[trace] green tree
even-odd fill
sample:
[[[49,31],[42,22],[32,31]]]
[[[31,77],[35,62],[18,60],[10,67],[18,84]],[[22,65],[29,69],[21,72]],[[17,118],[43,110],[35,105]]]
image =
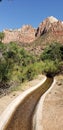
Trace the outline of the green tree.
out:
[[[7,61],[4,59],[0,59],[0,82],[7,82],[10,78],[11,74],[11,70],[13,66],[12,67],[11,61]]]
[[[43,60],[47,60],[47,59],[55,61],[53,60],[62,60],[63,58],[63,45],[62,45],[59,43],[51,43],[50,45],[45,48],[44,52],[40,55],[40,59]]]
[[[42,73],[46,75],[48,77],[53,77],[60,72],[60,66],[58,61],[45,60],[42,67]]]
[[[33,65],[30,65],[27,70],[26,75],[28,81],[29,79],[29,81],[33,79],[36,73],[35,69]]]
[[[0,32],[0,41],[1,43],[4,38],[4,33],[2,32]]]

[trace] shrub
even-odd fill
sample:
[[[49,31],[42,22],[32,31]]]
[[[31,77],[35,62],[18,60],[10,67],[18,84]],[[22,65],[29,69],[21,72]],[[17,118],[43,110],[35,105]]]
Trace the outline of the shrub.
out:
[[[10,77],[9,77],[11,74],[9,76],[10,64],[8,64],[8,62],[4,60],[0,60],[0,82],[7,82],[8,81]]]
[[[46,59],[50,60],[54,60],[52,61],[56,60],[60,60],[59,61],[63,59],[63,45],[62,45],[58,43],[51,43],[50,45],[45,48],[44,52],[40,55],[40,59],[43,60],[48,60]]]
[[[0,32],[0,40],[2,43],[2,39],[3,40],[5,35],[4,34],[3,32]]]
[[[60,72],[59,63],[58,61],[56,64],[56,62],[49,60],[45,60],[44,64],[43,62],[42,73],[44,74],[48,77],[52,77],[59,73]]]
[[[33,79],[36,73],[33,65],[30,65],[27,69],[26,75],[27,79],[28,81],[29,79],[29,81]]]

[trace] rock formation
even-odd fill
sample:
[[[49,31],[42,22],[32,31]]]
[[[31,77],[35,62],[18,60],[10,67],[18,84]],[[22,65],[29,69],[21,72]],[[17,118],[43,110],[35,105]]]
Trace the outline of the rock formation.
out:
[[[24,25],[22,28],[13,30],[7,30],[9,29],[4,30],[4,32],[5,36],[3,41],[4,43],[8,43],[12,41],[14,41],[26,43],[33,42],[31,41],[35,40],[35,30],[32,26],[28,25]]]
[[[58,20],[52,16],[47,18],[41,23],[40,23],[39,27],[38,27],[36,32],[35,35],[37,37],[38,37],[50,31],[51,32],[55,33],[56,34],[63,35],[63,22]]]
[[[5,36],[3,41],[4,43],[8,43],[12,41],[16,41],[16,42],[24,44],[22,43],[28,43],[32,42],[45,34],[49,35],[47,36],[49,37],[45,37],[45,41],[43,42],[46,42],[46,40],[49,42],[53,41],[51,40],[56,41],[63,42],[63,22],[58,20],[57,18],[56,20],[56,18],[52,16],[47,18],[41,23],[40,23],[39,27],[36,29],[35,30],[32,26],[28,25],[25,25],[21,27],[23,28],[12,30],[7,30],[9,29],[4,30],[4,32]]]

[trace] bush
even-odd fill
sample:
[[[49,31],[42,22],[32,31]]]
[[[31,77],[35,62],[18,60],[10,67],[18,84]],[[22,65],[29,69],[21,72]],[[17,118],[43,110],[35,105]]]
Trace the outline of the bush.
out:
[[[63,73],[63,62],[62,60],[59,64],[60,72]]]
[[[1,43],[4,38],[5,34],[2,32],[0,32],[0,39]]]
[[[4,60],[0,60],[0,82],[6,82],[10,79],[10,75],[12,75],[8,72],[10,72],[10,64],[8,64],[8,62]]]
[[[51,43],[50,45],[45,48],[44,52],[40,55],[40,59],[43,60],[48,60],[46,59],[50,60],[54,60],[52,61],[56,60],[60,60],[59,61],[63,60],[63,45],[62,45],[58,43]]]
[[[35,73],[36,73],[33,65],[30,65],[28,68],[27,72],[26,73],[27,80],[29,80],[29,81],[33,79],[35,75]]]
[[[49,60],[45,60],[44,64],[43,62],[42,73],[44,74],[48,77],[53,77],[60,72],[59,62],[58,61],[56,62]]]
[[[5,45],[1,43],[3,42],[0,42],[0,83],[4,82],[7,83],[8,83],[8,81],[12,82],[16,82],[17,84],[17,82],[22,83],[26,81],[26,80],[29,81],[33,79],[36,75],[44,73],[42,74],[44,74],[49,77],[51,77],[55,76],[55,75],[63,70],[63,61],[62,63],[63,55],[63,46],[55,43],[50,45],[51,46],[47,47],[41,56],[40,55],[41,61],[39,58],[39,60],[33,55],[32,55],[25,50],[26,49],[20,48],[20,46],[19,45],[13,42],[9,43],[11,44]]]

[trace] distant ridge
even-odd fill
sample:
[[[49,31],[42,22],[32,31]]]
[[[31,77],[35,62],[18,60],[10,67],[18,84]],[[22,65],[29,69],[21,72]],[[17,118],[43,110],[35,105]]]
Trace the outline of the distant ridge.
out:
[[[11,30],[13,29],[7,30],[9,29],[6,29],[3,31],[5,35],[3,42],[6,43],[8,43],[12,41],[21,42],[26,43],[33,42],[31,41],[35,40],[35,29],[30,25],[23,25],[22,28]]]
[[[59,20],[52,16],[48,17],[40,23],[37,29],[34,28],[30,25],[23,25],[22,28],[17,29],[13,30],[12,29],[10,30],[5,30],[3,31],[5,35],[3,42],[6,43],[10,43],[8,42],[14,41],[16,42],[26,49],[31,52],[33,52],[37,54],[42,52],[46,46],[48,44],[54,42],[59,42],[63,44],[63,21]]]

